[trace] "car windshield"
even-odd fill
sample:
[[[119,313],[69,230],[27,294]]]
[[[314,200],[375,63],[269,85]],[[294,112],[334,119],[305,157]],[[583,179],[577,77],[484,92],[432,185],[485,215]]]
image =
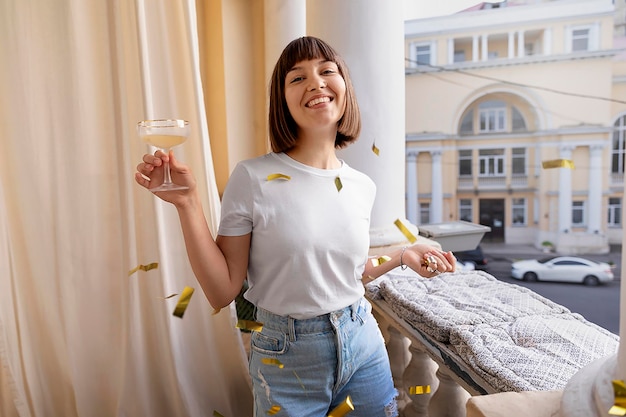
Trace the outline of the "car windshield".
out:
[[[551,256],[553,257],[548,257],[540,259],[539,259],[536,261],[542,264],[546,263],[556,258],[555,256]]]

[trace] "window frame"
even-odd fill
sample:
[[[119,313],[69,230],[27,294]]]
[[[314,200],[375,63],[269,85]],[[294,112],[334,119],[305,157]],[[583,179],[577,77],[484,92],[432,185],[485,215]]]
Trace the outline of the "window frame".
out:
[[[488,149],[480,149],[478,157],[479,166],[478,169],[478,177],[502,177],[506,176],[506,157],[504,148],[490,148]],[[491,154],[481,155],[485,151],[499,151],[502,153],[496,154]],[[490,171],[493,166],[493,173]]]
[[[572,217],[571,219],[573,227],[582,227],[586,226],[586,201],[578,200],[572,201]],[[575,212],[580,212],[581,221],[579,222],[574,221],[577,217]]]
[[[618,197],[609,197],[607,203],[607,226],[612,228],[617,227],[621,227],[622,223],[622,198]],[[610,200],[614,200],[613,202]]]
[[[511,221],[513,227],[524,227],[528,225],[528,220],[527,199],[522,197],[520,198],[511,198]],[[522,210],[522,215],[523,221],[520,223],[516,221],[516,210]],[[516,200],[520,200],[517,202],[516,204]]]

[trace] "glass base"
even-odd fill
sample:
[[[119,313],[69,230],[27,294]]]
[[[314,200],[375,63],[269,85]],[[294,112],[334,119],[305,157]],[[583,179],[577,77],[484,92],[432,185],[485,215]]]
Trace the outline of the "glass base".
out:
[[[170,191],[181,190],[185,190],[190,188],[188,186],[173,184],[175,183],[164,183],[157,187],[149,189],[152,192]]]

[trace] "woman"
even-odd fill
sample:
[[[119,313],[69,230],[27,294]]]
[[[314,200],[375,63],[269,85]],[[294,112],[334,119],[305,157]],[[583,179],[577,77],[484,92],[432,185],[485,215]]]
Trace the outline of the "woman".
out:
[[[233,171],[223,195],[221,220],[218,235],[214,241],[207,226],[191,171],[169,154],[144,155],[135,177],[139,184],[149,189],[158,185],[162,177],[163,162],[169,161],[175,183],[189,185],[189,190],[156,194],[177,207],[191,265],[204,293],[214,308],[227,307],[239,293],[246,278],[249,286],[244,297],[256,306],[256,319],[263,325],[261,331],[252,333],[250,367],[255,403],[255,415],[323,417],[350,398],[355,409],[350,416],[397,416],[396,396],[383,339],[364,295],[363,280],[371,280],[398,266],[410,267],[426,278],[455,269],[455,256],[425,245],[415,245],[388,253],[390,260],[379,265],[368,261],[370,215],[375,195],[375,185],[367,176],[351,168],[336,157],[336,150],[356,141],[361,129],[360,114],[346,64],[331,46],[316,37],[303,37],[293,41],[285,48],[276,65],[271,79],[269,130],[273,153],[238,163]]]

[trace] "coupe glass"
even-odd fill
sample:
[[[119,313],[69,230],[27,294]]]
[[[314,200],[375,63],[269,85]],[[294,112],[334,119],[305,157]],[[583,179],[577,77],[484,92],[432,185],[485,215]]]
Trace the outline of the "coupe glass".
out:
[[[140,121],[137,125],[137,130],[140,137],[143,141],[158,148],[162,149],[165,153],[169,153],[170,148],[182,144],[187,139],[190,129],[188,121],[176,119],[162,119],[160,120],[148,120]],[[187,186],[174,184],[171,179],[169,163],[165,161],[164,168],[164,180],[162,184],[157,187],[149,189],[153,192],[179,190],[187,189]]]

